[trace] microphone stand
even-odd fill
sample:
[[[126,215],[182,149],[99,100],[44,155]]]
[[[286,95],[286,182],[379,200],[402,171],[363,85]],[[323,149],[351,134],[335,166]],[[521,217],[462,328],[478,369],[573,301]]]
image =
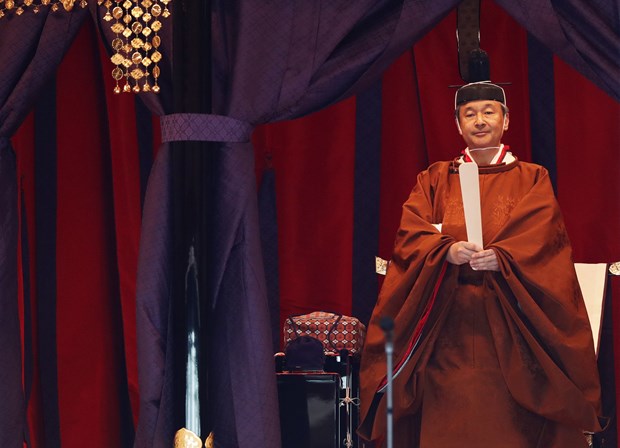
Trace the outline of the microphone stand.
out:
[[[384,316],[381,320],[380,325],[385,335],[385,342],[386,364],[387,376],[386,399],[386,416],[387,420],[386,424],[387,442],[386,448],[393,448],[393,394],[392,390],[393,376],[393,351],[394,351],[392,338],[393,334],[394,322],[390,317]]]

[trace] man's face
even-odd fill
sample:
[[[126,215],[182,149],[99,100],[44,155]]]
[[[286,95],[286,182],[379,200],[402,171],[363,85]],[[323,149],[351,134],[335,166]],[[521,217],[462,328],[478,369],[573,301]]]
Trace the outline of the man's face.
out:
[[[480,100],[482,101],[472,101],[461,106],[459,111],[458,122],[460,126],[460,132],[465,142],[470,149],[492,147],[499,147],[503,133],[508,127],[508,114],[504,115],[500,103],[496,101]]]

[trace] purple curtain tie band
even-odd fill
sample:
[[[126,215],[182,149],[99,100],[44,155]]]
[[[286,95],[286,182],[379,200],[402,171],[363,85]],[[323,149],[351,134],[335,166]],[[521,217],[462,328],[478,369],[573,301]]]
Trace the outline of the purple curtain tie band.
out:
[[[248,142],[254,127],[249,123],[226,116],[207,114],[179,113],[161,116],[160,120],[162,139],[162,143],[178,141],[206,141],[229,142]]]

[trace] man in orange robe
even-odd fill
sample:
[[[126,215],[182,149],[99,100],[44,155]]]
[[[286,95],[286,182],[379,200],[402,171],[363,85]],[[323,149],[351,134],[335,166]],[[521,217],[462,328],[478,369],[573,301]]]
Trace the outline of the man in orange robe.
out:
[[[394,446],[398,448],[466,448],[470,447],[533,448],[582,448],[587,446],[583,431],[599,432],[600,390],[591,330],[573,264],[569,239],[545,167],[517,160],[500,142],[509,120],[503,88],[488,82],[467,84],[456,93],[456,117],[458,129],[468,146],[462,156],[452,161],[435,163],[418,175],[417,182],[404,206],[391,262],[368,329],[361,365],[361,436],[373,440],[385,439],[385,387],[386,365],[383,334],[378,323],[383,316],[394,318]],[[469,161],[478,163],[484,248],[467,240],[458,165]]]

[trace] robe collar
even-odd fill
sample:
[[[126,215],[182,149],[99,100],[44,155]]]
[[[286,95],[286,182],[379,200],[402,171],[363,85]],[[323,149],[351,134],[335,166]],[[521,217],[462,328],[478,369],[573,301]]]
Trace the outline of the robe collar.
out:
[[[496,154],[492,160],[490,165],[508,164],[514,162],[516,159],[509,150],[509,146],[501,144]],[[474,162],[473,158],[470,153],[469,148],[465,148],[462,152],[462,156],[457,160],[460,163],[469,163]]]

